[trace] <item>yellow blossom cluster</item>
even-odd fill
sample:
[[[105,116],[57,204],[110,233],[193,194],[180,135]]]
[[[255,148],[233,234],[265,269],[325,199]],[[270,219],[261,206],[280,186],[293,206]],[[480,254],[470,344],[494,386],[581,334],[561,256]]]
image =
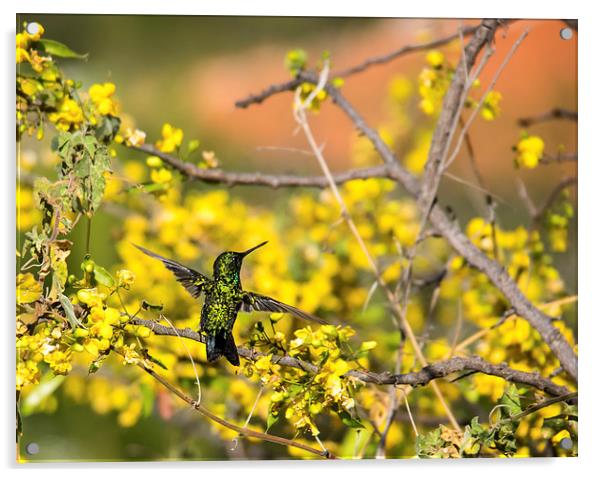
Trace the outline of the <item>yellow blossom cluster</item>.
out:
[[[115,83],[106,82],[102,84],[93,84],[88,91],[90,99],[99,114],[106,116],[107,115],[118,115],[118,105],[113,97],[116,89]]]
[[[545,144],[541,137],[534,135],[524,135],[515,147],[516,153],[516,163],[520,166],[532,169],[536,167],[543,156]]]
[[[426,115],[434,115],[440,110],[441,104],[453,76],[454,68],[446,59],[441,51],[433,50],[427,53],[426,58],[427,65],[421,72],[418,79],[418,91],[421,97],[420,108]]]
[[[293,338],[287,343],[282,337],[274,336],[275,341],[291,356],[310,363],[318,363],[319,371],[315,374],[296,368],[284,367],[273,362],[271,354],[264,355],[256,361],[246,363],[245,372],[250,376],[257,376],[265,386],[270,386],[273,390],[270,396],[270,406],[269,413],[273,420],[283,416],[297,431],[308,431],[315,436],[321,433],[315,423],[316,416],[330,410],[342,417],[343,422],[350,426],[353,421],[352,415],[355,411],[355,401],[353,397],[357,383],[345,375],[348,371],[357,368],[358,364],[366,364],[366,353],[373,348],[373,343],[366,343],[359,354],[348,355],[343,350],[355,332],[350,328],[323,324],[317,331],[309,327],[296,330]]]
[[[23,31],[16,34],[16,63],[18,64],[28,62],[36,73],[40,73],[43,71],[49,61],[48,57],[41,56],[37,49],[31,48],[33,43],[38,41],[44,35],[44,29],[42,25],[38,23],[25,24]]]
[[[418,79],[418,89],[421,99],[419,106],[423,113],[430,117],[438,114],[441,108],[443,100],[451,83],[456,68],[446,59],[444,54],[437,50],[432,50],[427,53],[425,59],[427,64],[420,73]],[[499,91],[491,90],[485,94],[480,112],[481,117],[488,121],[492,121],[498,117],[501,111],[500,106],[502,96]],[[466,107],[475,107],[480,103],[469,96],[466,101]],[[480,82],[477,78],[471,86],[474,88],[480,87]]]

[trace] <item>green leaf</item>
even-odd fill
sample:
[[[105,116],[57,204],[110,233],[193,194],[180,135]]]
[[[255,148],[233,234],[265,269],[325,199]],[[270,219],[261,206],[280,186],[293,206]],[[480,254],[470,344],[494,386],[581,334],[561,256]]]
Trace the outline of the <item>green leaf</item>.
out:
[[[200,141],[198,140],[199,139],[189,140],[187,146],[188,154],[190,154],[194,152],[199,149],[200,145]]]
[[[38,385],[32,388],[31,392],[27,396],[22,402],[20,408],[23,416],[28,416],[35,412],[45,399],[54,393],[55,390],[61,385],[66,376],[60,375],[55,376],[53,372],[49,371],[43,375]]]
[[[79,327],[85,327],[77,318],[74,311],[73,306],[69,299],[65,295],[61,294],[59,297],[59,301],[65,313],[66,318],[69,322],[72,329],[75,329]]]
[[[522,408],[520,399],[520,395],[517,387],[512,383],[505,391],[498,403],[504,406],[501,408],[502,416],[507,417],[518,414],[522,412]]]
[[[280,415],[277,411],[275,412],[274,413],[273,406],[272,404],[269,409],[268,413],[266,425],[266,432],[280,419]]]
[[[143,352],[144,357],[148,360],[155,364],[156,364],[165,370],[168,370],[168,367],[162,362],[148,353],[148,350],[144,349]]]
[[[118,132],[120,127],[121,121],[118,117],[107,115],[102,118],[97,127],[95,133],[97,140],[107,145],[112,142],[114,138]]]
[[[88,54],[81,54],[77,53],[72,50],[67,46],[62,43],[55,40],[47,39],[41,39],[33,43],[34,48],[41,48],[44,52],[56,57],[68,58],[87,59]]]
[[[94,136],[88,135],[87,134],[84,138],[83,143],[85,149],[89,156],[93,158],[95,155],[98,144],[97,140]]]
[[[115,281],[109,272],[103,267],[99,265],[95,264],[93,272],[95,280],[102,285],[107,286],[105,287],[111,288],[115,285]]]
[[[69,133],[65,132],[60,132],[57,136],[53,137],[52,141],[51,142],[51,149],[55,152],[60,152],[63,148],[69,141],[71,136]]]
[[[363,429],[364,425],[358,420],[352,417],[347,411],[343,410],[338,412],[339,417],[344,424],[348,427],[356,429]]]

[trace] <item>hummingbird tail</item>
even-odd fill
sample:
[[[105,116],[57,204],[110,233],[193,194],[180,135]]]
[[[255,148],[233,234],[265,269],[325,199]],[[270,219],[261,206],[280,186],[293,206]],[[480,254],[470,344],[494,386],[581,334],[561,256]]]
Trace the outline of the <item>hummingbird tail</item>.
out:
[[[206,341],[206,346],[207,358],[209,362],[213,362],[223,356],[234,366],[239,366],[240,362],[237,348],[231,333],[228,333],[224,335],[208,335]]]

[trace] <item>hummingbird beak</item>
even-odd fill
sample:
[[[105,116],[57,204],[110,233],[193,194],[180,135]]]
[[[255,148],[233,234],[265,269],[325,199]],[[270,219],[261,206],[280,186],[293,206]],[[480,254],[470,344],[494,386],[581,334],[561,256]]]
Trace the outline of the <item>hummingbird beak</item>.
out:
[[[251,253],[252,252],[268,243],[268,241],[265,241],[251,248],[246,251],[240,253],[243,257]]]

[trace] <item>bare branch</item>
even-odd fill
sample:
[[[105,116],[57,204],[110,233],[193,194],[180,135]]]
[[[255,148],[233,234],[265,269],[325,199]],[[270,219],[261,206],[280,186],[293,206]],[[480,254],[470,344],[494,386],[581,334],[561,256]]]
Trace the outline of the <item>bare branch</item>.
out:
[[[427,385],[433,380],[464,371],[474,371],[502,378],[513,383],[528,385],[555,396],[559,396],[569,393],[566,388],[557,384],[535,372],[527,372],[516,370],[504,364],[493,364],[476,355],[469,357],[455,357],[425,366],[419,371],[401,374],[379,373],[357,370],[349,371],[345,376],[357,379],[363,382],[381,385],[409,385],[414,387]],[[199,342],[204,342],[201,334],[188,328],[174,330],[169,327],[158,324],[152,321],[139,318],[133,318],[130,323],[147,327],[152,330],[155,335],[162,336],[179,336]],[[290,356],[272,355],[272,362],[284,366],[296,368],[316,375],[319,371],[318,366]],[[245,347],[239,346],[238,351],[241,356],[247,359],[255,361],[266,354]]]
[[[577,153],[559,153],[555,155],[546,154],[540,159],[539,164],[549,164],[569,162],[575,162],[579,159]]]
[[[273,188],[288,187],[302,187],[323,188],[328,187],[328,180],[323,176],[305,176],[281,174],[266,174],[255,172],[246,173],[236,172],[227,172],[217,169],[203,169],[191,163],[185,162],[176,157],[161,151],[149,144],[138,146],[131,146],[129,148],[159,157],[166,163],[187,177],[207,183],[222,183],[230,187],[239,185],[246,186],[268,186]],[[380,178],[390,177],[387,168],[383,165],[361,169],[356,169],[333,175],[334,182],[338,184],[357,179]]]
[[[447,160],[444,159],[444,169],[448,167],[452,163],[459,152],[465,135],[481,109],[488,95],[493,89],[502,72],[505,68],[516,51],[528,34],[528,29],[526,29],[513,45],[495,73],[487,88],[483,93],[479,102],[470,115],[460,132],[456,147],[452,152]],[[459,115],[463,105],[463,100],[458,106],[457,114]],[[455,126],[451,126],[448,141],[453,133]],[[465,83],[465,89],[471,85]],[[478,69],[475,74],[478,78]],[[446,155],[447,151],[444,151],[444,156]]]
[[[463,106],[463,99],[467,91],[468,80],[464,71],[470,71],[475,63],[478,53],[492,40],[498,25],[498,21],[494,19],[487,19],[482,21],[474,35],[464,49],[463,61],[457,67],[453,78],[444,98],[442,108],[433,136],[424,173],[419,200],[420,207],[426,213],[431,207],[438,185],[442,171],[442,166],[445,162],[452,136],[459,120],[459,112]]]
[[[426,50],[442,46],[458,39],[457,33],[433,41],[412,45],[407,45],[391,52],[387,54],[371,57],[356,65],[336,72],[331,76],[336,77],[347,77],[364,71],[372,66],[386,63],[410,53]],[[284,92],[294,90],[305,81],[302,75],[291,80],[281,83],[272,85],[259,93],[250,95],[243,99],[236,101],[235,106],[238,108],[246,108],[254,104],[260,104],[271,96]],[[467,27],[462,30],[463,35],[468,36],[474,34],[478,27]]]
[[[560,119],[573,121],[578,122],[578,113],[575,111],[569,110],[562,108],[554,108],[550,110],[545,112],[538,115],[528,117],[520,118],[517,121],[518,125],[522,127],[528,127],[534,124],[551,120]]]
[[[387,54],[369,58],[357,65],[340,71],[333,74],[334,77],[346,77],[364,71],[372,66],[389,62],[401,56],[415,52],[427,50],[440,47],[457,40],[459,36],[457,32],[453,34],[433,41],[412,45],[407,45]],[[477,25],[472,27],[466,27],[460,30],[461,36],[468,36],[474,34],[478,27]]]
[[[537,225],[544,218],[545,214],[554,203],[560,193],[565,189],[572,186],[577,185],[577,177],[568,177],[559,182],[550,193],[546,199],[540,207],[534,211],[532,215],[532,219],[533,225]]]

